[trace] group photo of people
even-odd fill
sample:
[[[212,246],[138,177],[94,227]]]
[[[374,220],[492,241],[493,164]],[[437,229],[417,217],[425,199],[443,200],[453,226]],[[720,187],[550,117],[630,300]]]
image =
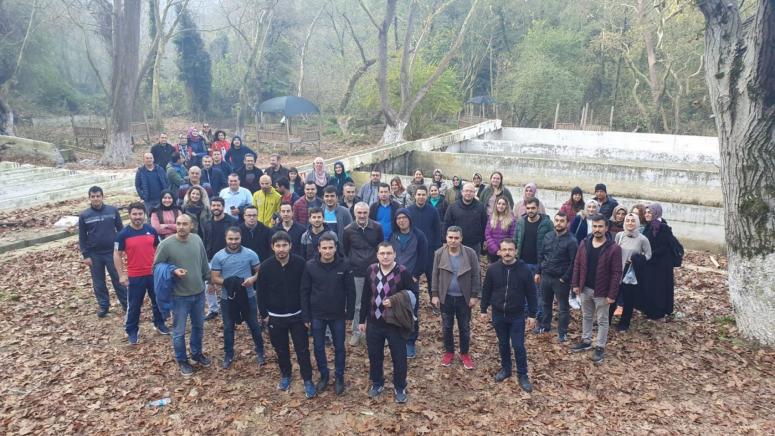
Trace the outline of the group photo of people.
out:
[[[571,189],[557,212],[550,212],[540,198],[540,187],[531,182],[514,193],[500,171],[482,168],[470,175],[446,175],[443,168],[417,169],[409,177],[386,177],[378,166],[366,170],[369,179],[359,187],[341,160],[329,167],[322,157],[315,158],[308,173],[283,165],[283,155],[273,153],[265,161],[236,135],[191,126],[173,146],[164,132],[144,155],[135,177],[136,199],[127,206],[128,224],[117,207],[105,203],[103,189],[96,185],[87,190],[90,206],[79,215],[79,249],[90,270],[98,317],[105,319],[112,309],[107,278],[125,314],[123,326],[129,346],[142,347],[141,312],[147,294],[155,333],[171,336],[171,351],[182,378],[216,363],[228,371],[239,356],[234,353],[235,330],[244,323],[252,339],[256,366],[266,366],[270,352],[279,367],[278,390],[288,391],[294,379],[291,346],[307,399],[331,387],[337,395],[360,390],[370,398],[378,398],[386,387],[384,364],[386,349],[391,358],[393,399],[400,404],[409,400],[408,371],[430,334],[420,331],[420,317],[437,318],[443,344],[437,365],[476,370],[471,331],[472,321],[490,325],[497,340],[500,363],[497,373],[482,375],[483,382],[502,382],[514,376],[523,391],[532,392],[525,335],[547,335],[569,353],[587,353],[594,364],[604,364],[610,328],[624,335],[637,322],[670,321],[674,311],[674,267],[680,265],[681,250],[658,202],[622,206],[599,180]],[[368,357],[368,386],[348,386],[345,370],[348,351],[364,346]],[[202,348],[207,321],[222,319],[222,355]],[[333,378],[327,361],[333,352]],[[577,326],[571,313],[579,310]]]

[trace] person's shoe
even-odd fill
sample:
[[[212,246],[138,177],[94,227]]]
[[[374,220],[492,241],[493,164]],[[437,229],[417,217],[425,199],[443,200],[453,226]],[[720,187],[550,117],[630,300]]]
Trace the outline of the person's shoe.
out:
[[[139,343],[138,332],[134,332],[132,333],[128,333],[128,339],[129,345],[136,345]]]
[[[407,343],[406,348],[406,352],[407,356],[405,356],[409,359],[413,359],[416,358],[416,351],[415,346],[416,345]]]
[[[549,332],[549,329],[543,327],[537,326],[532,330],[533,335],[534,334],[541,334]]]
[[[433,315],[438,316],[440,315],[440,309],[435,307],[432,307],[432,311]]]
[[[342,395],[345,391],[345,385],[344,378],[337,377],[335,383],[335,391],[336,395]]]
[[[305,381],[304,382],[304,389],[306,398],[310,399],[315,397],[317,392],[315,387],[311,380],[307,380]]]
[[[407,401],[407,397],[406,390],[404,389],[395,388],[394,390],[395,396],[395,402],[398,403],[406,403]]]
[[[520,375],[518,379],[519,384],[523,391],[528,392],[526,393],[531,393],[533,389],[532,384],[531,384],[527,375]]]
[[[162,335],[170,335],[170,331],[168,327],[163,323],[159,323],[161,324],[156,324],[155,323],[154,328],[157,332],[158,333]]]
[[[384,386],[382,386],[372,385],[368,391],[367,394],[369,398],[374,399],[378,397],[384,390]]]
[[[259,366],[264,366],[266,363],[266,359],[264,353],[258,353],[257,356],[257,362]]]
[[[620,324],[617,327],[617,332],[624,333],[625,333],[629,330],[629,326],[625,326]]]
[[[104,318],[107,316],[109,312],[109,308],[100,308],[97,312],[97,317],[100,318]]]
[[[277,390],[278,389],[282,391],[287,391],[290,387],[291,382],[291,378],[289,377],[281,377],[280,381],[277,386]]]
[[[179,361],[178,363],[180,371],[182,376],[187,377],[191,376],[193,373],[193,368],[187,360],[185,361]]]
[[[354,347],[358,345],[360,340],[360,336],[362,335],[354,334],[353,334],[350,339],[349,341],[349,345]]]
[[[496,373],[495,377],[495,381],[499,383],[505,380],[511,376],[511,373],[510,373],[503,369],[501,369]]]
[[[595,347],[595,350],[593,355],[591,359],[595,364],[599,364],[603,362],[604,358],[604,348],[602,347]]]
[[[454,353],[449,352],[445,352],[442,357],[441,364],[442,366],[447,367],[451,366],[452,363],[454,359]]]
[[[204,319],[207,321],[217,318],[219,316],[219,312],[215,311],[216,312],[210,312],[206,315]]]
[[[203,367],[209,367],[212,363],[210,359],[208,358],[203,354],[198,354],[200,355],[193,355],[191,359]]]
[[[324,392],[327,387],[329,382],[329,376],[327,375],[325,376],[321,376],[321,378],[315,386],[315,389],[320,392]]]
[[[332,337],[328,335],[326,335],[325,338],[325,346],[332,346],[333,344]]]
[[[589,350],[593,347],[592,346],[590,342],[588,342],[582,341],[572,346],[570,349],[571,352],[579,352]]]
[[[563,333],[558,335],[558,341],[559,343],[563,343],[567,342],[568,338],[566,333]]]
[[[468,370],[473,370],[475,367],[474,363],[470,355],[470,354],[465,353],[467,354],[460,354],[460,359],[462,363],[464,368]]]
[[[579,310],[581,308],[579,300],[575,294],[571,294],[569,298],[569,304],[571,308],[575,310]]]
[[[228,356],[224,357],[221,367],[225,370],[230,368],[233,362],[233,357],[231,356]]]

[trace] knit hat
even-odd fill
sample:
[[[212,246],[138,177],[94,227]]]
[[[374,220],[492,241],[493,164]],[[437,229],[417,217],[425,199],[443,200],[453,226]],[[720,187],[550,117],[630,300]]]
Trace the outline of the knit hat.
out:
[[[607,188],[605,184],[601,183],[599,183],[595,185],[595,189],[594,190],[595,192],[600,191],[607,192]]]

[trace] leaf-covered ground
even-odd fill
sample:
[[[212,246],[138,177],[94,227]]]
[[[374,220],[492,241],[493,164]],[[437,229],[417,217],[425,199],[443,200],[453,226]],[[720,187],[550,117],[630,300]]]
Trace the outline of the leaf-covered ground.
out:
[[[754,346],[738,338],[722,274],[677,269],[677,309],[680,313],[672,323],[648,322],[638,316],[629,334],[611,333],[605,363],[598,367],[589,362],[589,354],[572,354],[551,335],[527,336],[530,374],[536,390],[531,396],[522,392],[514,379],[497,385],[492,378],[499,365],[495,336],[490,326],[473,321],[472,352],[478,368],[466,372],[458,361],[450,369],[439,366],[441,347],[440,319],[432,315],[424,297],[418,358],[409,363],[409,402],[403,406],[393,403],[388,367],[386,392],[378,402],[367,399],[367,360],[364,348],[348,348],[346,395],[338,397],[330,390],[311,400],[305,400],[296,368],[291,393],[276,391],[278,372],[272,348],[266,340],[269,364],[259,370],[255,362],[247,329],[241,325],[236,334],[237,361],[229,371],[220,370],[221,324],[219,320],[206,322],[205,350],[215,364],[184,380],[175,366],[169,337],[156,335],[151,327],[148,306],[144,307],[140,346],[127,345],[117,302],[107,319],[97,319],[88,273],[81,261],[73,239],[6,255],[0,261],[2,315],[0,321],[0,434],[129,433],[159,434],[240,433],[316,434],[388,433],[477,434],[508,433],[577,434],[625,432],[635,434],[774,434],[773,411],[775,400],[775,351]],[[146,402],[169,396],[173,403],[160,409],[146,408]],[[579,330],[579,313],[574,310],[571,331],[574,340]],[[687,259],[699,262],[706,255],[692,252]]]

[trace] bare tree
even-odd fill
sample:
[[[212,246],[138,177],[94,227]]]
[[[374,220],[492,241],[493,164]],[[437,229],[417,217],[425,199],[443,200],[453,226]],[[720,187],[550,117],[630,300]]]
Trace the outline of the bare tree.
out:
[[[357,48],[361,62],[357,69],[350,75],[345,91],[342,95],[337,106],[337,113],[336,115],[337,123],[343,135],[349,135],[349,124],[351,116],[347,114],[347,107],[352,97],[355,87],[360,80],[366,73],[370,67],[376,63],[376,58],[367,58],[364,48],[349,18],[345,13],[340,14],[345,22],[345,26]],[[342,56],[344,58],[344,35],[339,38]],[[331,18],[335,28],[335,21],[332,14]],[[346,33],[343,28],[342,34]]]
[[[397,0],[386,0],[386,11],[382,23],[378,23],[362,0],[358,1],[378,31],[378,75],[377,79],[382,111],[386,121],[386,125],[381,142],[387,144],[399,142],[404,140],[403,133],[414,110],[426,95],[431,87],[446,70],[450,62],[458,52],[468,29],[468,25],[476,10],[479,0],[473,0],[469,10],[453,42],[445,55],[439,62],[431,75],[416,91],[412,92],[412,66],[417,52],[435,17],[450,4],[452,0],[436,6],[427,19],[417,40],[413,44],[415,15],[419,8],[419,0],[413,0],[409,6],[409,14],[407,18],[406,31],[401,55],[400,74],[400,105],[397,111],[392,106],[389,99],[387,78],[388,62],[388,36],[390,28],[396,20],[396,6]],[[396,33],[396,46],[398,46],[398,38]]]
[[[307,30],[301,49],[300,53],[300,57],[299,76],[297,90],[297,96],[301,97],[303,93],[303,85],[305,69],[305,60],[306,54],[310,39],[312,35],[317,22],[326,8],[320,8],[307,29]]]
[[[698,5],[706,19],[705,38],[705,75],[719,136],[722,188],[724,199],[726,239],[728,253],[729,275],[729,290],[738,328],[743,335],[769,345],[775,345],[775,4],[773,0],[756,0],[754,15],[747,19],[743,19],[737,0],[699,0]]]
[[[155,30],[155,34],[151,43],[149,54],[140,72],[140,77],[144,77],[152,61],[151,86],[151,108],[153,124],[157,129],[163,127],[163,117],[161,112],[160,91],[161,64],[163,59],[166,46],[174,35],[181,16],[183,14],[177,14],[171,25],[167,28],[168,19],[173,6],[179,5],[181,11],[186,8],[190,0],[167,0],[162,8],[160,0],[150,0],[151,16]]]

